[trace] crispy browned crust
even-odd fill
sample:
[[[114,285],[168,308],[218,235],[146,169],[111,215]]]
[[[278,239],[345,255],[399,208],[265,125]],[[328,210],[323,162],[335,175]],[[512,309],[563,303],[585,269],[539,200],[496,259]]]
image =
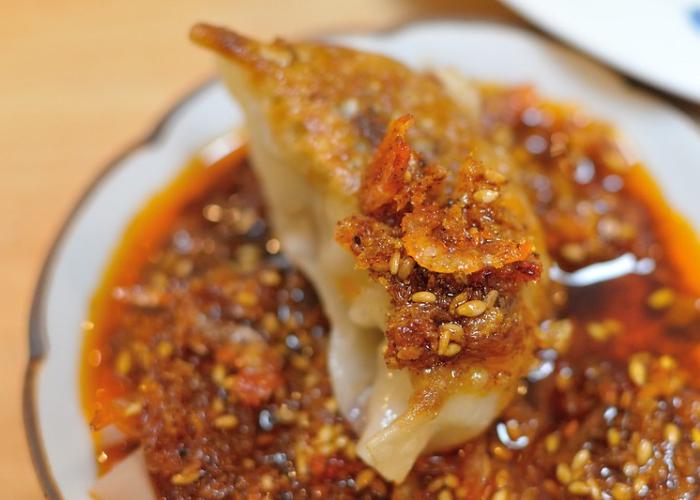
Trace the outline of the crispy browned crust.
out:
[[[242,71],[244,78],[252,79],[256,95],[252,98],[260,107],[280,148],[298,158],[291,167],[297,169],[319,188],[339,196],[354,196],[359,190],[363,171],[370,162],[391,121],[399,116],[410,113],[416,120],[407,137],[427,160],[451,168],[463,161],[465,152],[473,148],[473,125],[449,97],[439,80],[430,74],[417,72],[385,56],[319,43],[288,43],[279,39],[270,44],[262,44],[223,28],[199,24],[192,29],[191,38],[198,44],[210,49]]]
[[[533,319],[520,295],[523,286],[540,278],[541,266],[526,227],[519,217],[529,207],[509,193],[506,179],[489,171],[479,162],[469,158],[455,173],[436,165],[428,165],[409,145],[405,136],[413,119],[406,115],[393,122],[365,173],[359,197],[363,213],[338,222],[336,240],[355,255],[358,267],[366,269],[389,292],[392,302],[386,333],[388,344],[385,358],[390,366],[422,369],[452,361],[469,359],[482,367],[491,359],[503,360],[511,357],[514,366],[522,367],[529,359],[534,328]],[[452,333],[449,343],[459,347],[457,354],[447,354],[440,340],[443,324],[458,325],[463,333]],[[459,306],[468,301],[479,301],[478,305],[487,304],[485,310],[470,318],[458,312]],[[429,293],[427,301],[418,300],[425,291]]]

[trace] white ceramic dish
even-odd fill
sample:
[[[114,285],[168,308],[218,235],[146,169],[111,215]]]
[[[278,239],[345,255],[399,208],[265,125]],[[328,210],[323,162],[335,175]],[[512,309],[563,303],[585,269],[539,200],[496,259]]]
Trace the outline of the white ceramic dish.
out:
[[[78,371],[82,338],[81,327],[91,297],[111,253],[129,220],[152,194],[176,174],[187,158],[211,139],[242,124],[242,115],[220,85],[213,81],[182,101],[144,142],[113,163],[91,187],[71,215],[49,255],[36,292],[30,325],[31,358],[25,386],[25,417],[32,454],[46,494],[51,498],[86,499],[96,473],[90,437],[79,406]],[[453,66],[472,78],[511,83],[533,82],[547,96],[580,103],[596,115],[618,124],[674,204],[700,230],[700,208],[695,191],[700,183],[700,130],[686,115],[655,97],[631,87],[620,78],[583,57],[529,32],[503,25],[481,22],[433,22],[413,25],[388,34],[334,37],[335,41],[364,49],[386,53],[417,67]]]
[[[567,41],[636,78],[680,96],[700,103],[700,4],[695,0],[501,0],[545,30]]]

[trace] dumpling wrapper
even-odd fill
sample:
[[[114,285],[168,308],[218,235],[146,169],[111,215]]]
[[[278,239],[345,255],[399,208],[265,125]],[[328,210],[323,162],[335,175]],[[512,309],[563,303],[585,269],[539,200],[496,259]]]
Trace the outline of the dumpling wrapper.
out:
[[[415,118],[407,137],[415,151],[428,161],[455,171],[473,151],[478,161],[501,164],[508,176],[508,166],[480,139],[473,119],[474,109],[465,108],[464,82],[453,76],[444,81],[432,74],[418,73],[386,57],[333,46],[309,43],[291,44],[279,40],[265,45],[219,27],[196,25],[191,34],[194,41],[218,53],[221,76],[246,113],[252,160],[270,210],[271,222],[287,256],[305,272],[315,286],[332,325],[329,358],[330,376],[341,411],[354,425],[360,435],[358,454],[386,478],[399,483],[405,478],[420,453],[453,447],[484,431],[511,397],[517,380],[528,371],[531,360],[531,339],[525,337],[512,356],[501,356],[488,367],[499,373],[498,381],[473,383],[474,366],[468,362],[419,370],[387,367],[382,356],[384,334],[392,304],[389,294],[334,239],[337,223],[359,213],[358,196],[364,174],[391,121],[408,112]],[[536,324],[543,313],[541,287],[529,283],[516,300],[527,324]],[[543,250],[538,224],[520,194],[514,193],[523,223],[532,234],[532,246]],[[452,99],[449,89],[459,89],[458,98]]]

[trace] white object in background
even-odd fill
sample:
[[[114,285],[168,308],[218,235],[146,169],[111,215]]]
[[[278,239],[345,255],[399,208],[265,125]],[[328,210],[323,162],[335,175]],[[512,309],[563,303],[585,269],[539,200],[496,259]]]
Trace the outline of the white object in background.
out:
[[[700,0],[501,0],[540,28],[583,50],[639,80],[684,98],[700,102]]]

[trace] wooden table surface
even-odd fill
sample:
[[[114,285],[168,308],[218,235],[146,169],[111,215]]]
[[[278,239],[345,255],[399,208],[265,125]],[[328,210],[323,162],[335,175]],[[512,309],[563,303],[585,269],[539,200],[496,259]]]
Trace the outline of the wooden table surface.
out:
[[[31,465],[21,421],[21,381],[27,358],[27,320],[31,296],[42,262],[59,227],[77,198],[105,163],[150,130],[153,124],[178,98],[214,73],[210,57],[187,42],[187,29],[193,22],[202,20],[229,25],[251,35],[266,37],[278,34],[291,37],[345,30],[384,29],[416,18],[482,15],[510,18],[514,17],[491,1],[429,0],[141,0],[137,2],[109,0],[3,0],[0,21],[0,150],[4,156],[0,168],[0,257],[3,285],[0,289],[0,330],[3,336],[0,352],[0,481],[3,491],[0,498],[18,500],[42,497]]]
[[[411,20],[429,17],[490,17],[519,22],[516,17],[492,0],[141,0],[137,2],[110,0],[3,0],[0,21],[0,148],[5,159],[0,163],[0,266],[4,286],[0,287],[0,331],[3,335],[0,358],[0,471],[1,499],[23,500],[42,496],[30,462],[21,417],[21,385],[27,358],[27,319],[33,289],[43,260],[54,237],[73,204],[105,163],[147,133],[158,119],[182,96],[214,73],[210,57],[187,42],[187,29],[195,20],[221,23],[258,37],[281,35],[289,38],[341,31],[357,31],[390,28]]]

